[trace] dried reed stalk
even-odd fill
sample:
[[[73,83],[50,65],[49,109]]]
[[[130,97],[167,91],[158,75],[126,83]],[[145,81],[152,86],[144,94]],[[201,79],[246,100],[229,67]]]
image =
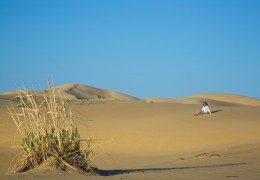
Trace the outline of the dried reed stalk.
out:
[[[25,90],[18,90],[16,98],[20,103],[16,106],[10,104],[8,110],[22,138],[22,142],[21,145],[23,149],[23,154],[18,161],[14,169],[14,172],[23,172],[37,167],[51,159],[53,160],[56,167],[65,170],[69,169],[80,172],[93,173],[97,170],[92,163],[93,150],[91,148],[91,140],[86,140],[87,146],[84,150],[77,127],[74,122],[72,111],[68,103],[61,97],[60,93],[54,90],[53,86],[49,83],[48,91],[43,91],[43,99],[41,102],[37,102],[37,97],[32,92]]]

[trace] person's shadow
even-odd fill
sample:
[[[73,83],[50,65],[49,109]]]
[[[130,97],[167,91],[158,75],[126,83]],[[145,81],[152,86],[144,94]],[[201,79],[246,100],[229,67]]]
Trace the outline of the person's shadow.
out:
[[[211,113],[215,113],[223,111],[224,110],[214,110],[216,111],[211,111]]]

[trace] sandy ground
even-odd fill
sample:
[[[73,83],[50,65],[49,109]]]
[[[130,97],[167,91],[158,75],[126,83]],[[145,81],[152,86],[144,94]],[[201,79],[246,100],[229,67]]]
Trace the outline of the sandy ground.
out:
[[[19,138],[16,134],[16,127],[7,113],[6,106],[11,98],[6,95],[0,95],[0,179],[36,179],[103,179],[260,179],[260,111],[259,100],[230,95],[220,96],[208,95],[201,97],[196,96],[182,99],[164,99],[152,98],[144,100],[127,99],[121,100],[102,99],[90,100],[71,100],[73,109],[82,138],[92,138],[95,143],[95,165],[102,170],[103,176],[96,175],[88,176],[71,172],[63,172],[49,168],[30,171],[25,173],[6,175],[8,169],[14,158],[21,150],[14,146],[19,145]],[[214,113],[197,117],[192,115],[196,110],[201,108],[201,101],[206,99],[211,109]]]

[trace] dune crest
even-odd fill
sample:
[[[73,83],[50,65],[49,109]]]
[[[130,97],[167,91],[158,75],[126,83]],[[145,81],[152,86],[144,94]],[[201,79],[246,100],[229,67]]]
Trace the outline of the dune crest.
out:
[[[145,102],[150,103],[168,103],[187,104],[191,104],[196,105],[201,104],[205,101],[211,104],[222,106],[260,106],[260,100],[258,99],[252,98],[250,97],[233,94],[195,94],[197,95],[188,96],[188,97],[172,99],[173,98],[149,98],[143,99]]]
[[[80,99],[84,100],[93,99],[109,99],[128,100],[138,100],[138,98],[128,95],[121,93],[115,91],[102,89],[89,86],[75,83],[69,83],[71,84],[66,84],[58,86],[55,86],[54,89],[61,93],[61,95],[63,98],[75,100]],[[3,95],[10,96],[14,96],[16,95],[16,91],[9,91],[2,94]],[[40,96],[42,95],[42,91],[33,91],[33,92],[36,96]]]
[[[239,104],[241,105],[256,106],[260,106],[260,100],[258,99],[253,98],[245,96],[233,94],[210,94],[207,93],[203,94],[198,94],[187,97],[185,98],[188,99],[209,99],[215,101],[227,103]]]
[[[65,84],[63,85],[62,85],[54,87],[54,89],[59,91],[64,98],[77,99],[86,99],[84,100],[91,99],[101,99],[105,98],[118,99],[131,100],[135,100],[138,98],[124,94],[114,91],[101,89],[85,85],[79,84]]]

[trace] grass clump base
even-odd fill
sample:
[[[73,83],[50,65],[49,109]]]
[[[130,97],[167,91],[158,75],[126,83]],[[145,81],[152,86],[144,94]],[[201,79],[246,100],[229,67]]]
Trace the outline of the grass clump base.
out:
[[[94,166],[92,160],[93,151],[91,148],[91,141],[89,140],[81,141],[78,129],[74,122],[72,111],[69,105],[53,87],[49,82],[49,87],[47,91],[43,91],[40,102],[37,102],[37,98],[32,92],[25,90],[18,90],[16,98],[19,104],[17,105],[10,104],[9,108],[9,112],[13,120],[17,127],[17,130],[21,136],[22,140],[21,144],[23,151],[19,158],[17,160],[16,164],[11,172],[24,172],[38,167],[44,164],[48,164],[49,165],[65,171],[70,170],[83,173],[92,174],[98,171]]]

